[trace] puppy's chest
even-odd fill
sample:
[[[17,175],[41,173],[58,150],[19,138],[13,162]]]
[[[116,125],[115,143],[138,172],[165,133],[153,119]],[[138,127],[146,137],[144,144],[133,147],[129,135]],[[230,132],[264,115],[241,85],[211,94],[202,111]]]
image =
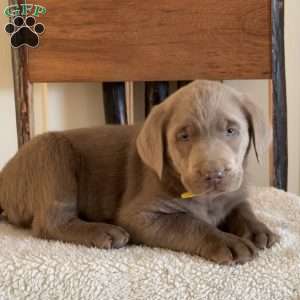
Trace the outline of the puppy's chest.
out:
[[[195,218],[200,219],[212,225],[216,226],[226,217],[229,212],[227,205],[224,202],[220,201],[219,202],[213,201],[205,201],[197,202],[194,200],[195,203],[190,203],[187,207],[190,212]]]

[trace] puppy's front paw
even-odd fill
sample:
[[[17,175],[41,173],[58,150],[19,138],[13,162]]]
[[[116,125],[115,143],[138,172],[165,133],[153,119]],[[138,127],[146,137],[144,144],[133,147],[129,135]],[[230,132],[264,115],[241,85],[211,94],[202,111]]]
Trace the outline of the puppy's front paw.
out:
[[[248,240],[228,233],[224,233],[219,236],[209,240],[206,245],[202,247],[200,255],[205,258],[220,264],[244,263],[253,259],[257,255],[257,251],[255,246]]]
[[[280,237],[276,234],[271,231],[266,225],[260,222],[256,222],[258,223],[248,224],[248,229],[247,236],[244,236],[253,242],[256,247],[260,249],[269,248],[273,246],[274,244],[280,240]]]
[[[94,233],[90,239],[91,246],[107,249],[116,248],[120,248],[124,246],[128,243],[129,239],[129,234],[122,228],[118,226],[108,224],[104,224],[99,226],[98,230],[94,232]]]

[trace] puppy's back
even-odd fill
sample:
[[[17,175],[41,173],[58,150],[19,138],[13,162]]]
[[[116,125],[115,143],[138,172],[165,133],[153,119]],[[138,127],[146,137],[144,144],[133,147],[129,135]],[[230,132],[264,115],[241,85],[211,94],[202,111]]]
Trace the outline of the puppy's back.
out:
[[[5,212],[10,222],[14,224],[27,227],[31,225],[34,217],[38,214],[39,209],[43,204],[44,199],[49,193],[50,187],[54,184],[55,176],[59,176],[65,168],[76,170],[76,160],[68,141],[59,133],[46,133],[35,138],[21,148],[18,152],[6,165],[1,172],[0,201],[0,206]]]
[[[103,126],[93,128],[72,130],[68,131],[47,133],[36,137],[27,144],[23,146],[17,154],[9,161],[0,174],[0,206],[5,212],[10,222],[17,225],[26,226],[30,226],[34,220],[43,217],[38,215],[41,207],[44,207],[50,199],[44,200],[50,195],[54,188],[65,189],[70,177],[80,175],[82,164],[89,174],[96,175],[89,178],[91,184],[89,188],[96,186],[100,189],[99,184],[106,178],[120,176],[126,162],[126,157],[130,147],[133,137],[138,130],[136,126]],[[84,191],[85,196],[88,197],[86,191]],[[88,186],[82,186],[84,190]]]

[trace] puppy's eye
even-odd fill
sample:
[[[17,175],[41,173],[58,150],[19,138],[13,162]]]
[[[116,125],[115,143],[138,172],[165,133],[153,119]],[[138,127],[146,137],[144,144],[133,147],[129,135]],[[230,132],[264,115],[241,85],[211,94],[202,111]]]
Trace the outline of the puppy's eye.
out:
[[[225,135],[230,137],[231,136],[238,136],[239,134],[239,130],[233,127],[230,127],[225,130]]]
[[[188,132],[185,130],[180,131],[179,134],[178,132],[176,137],[177,139],[177,140],[185,142],[190,140],[190,136]]]

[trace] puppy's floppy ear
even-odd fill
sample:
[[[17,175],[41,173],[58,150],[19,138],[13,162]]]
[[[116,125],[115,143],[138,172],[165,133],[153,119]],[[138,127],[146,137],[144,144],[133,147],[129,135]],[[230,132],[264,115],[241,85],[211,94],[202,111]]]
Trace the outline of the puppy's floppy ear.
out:
[[[258,162],[260,162],[260,158],[267,149],[270,144],[272,140],[272,130],[270,126],[265,118],[263,113],[258,106],[251,101],[247,95],[243,95],[241,101],[242,99],[242,104],[245,111],[249,126],[250,139],[253,143],[254,148],[256,156]]]
[[[138,152],[140,156],[145,164],[156,172],[161,180],[163,170],[164,150],[164,131],[166,116],[166,112],[164,108],[164,103],[154,107],[151,111],[144,124],[137,138],[137,142],[136,143]]]

